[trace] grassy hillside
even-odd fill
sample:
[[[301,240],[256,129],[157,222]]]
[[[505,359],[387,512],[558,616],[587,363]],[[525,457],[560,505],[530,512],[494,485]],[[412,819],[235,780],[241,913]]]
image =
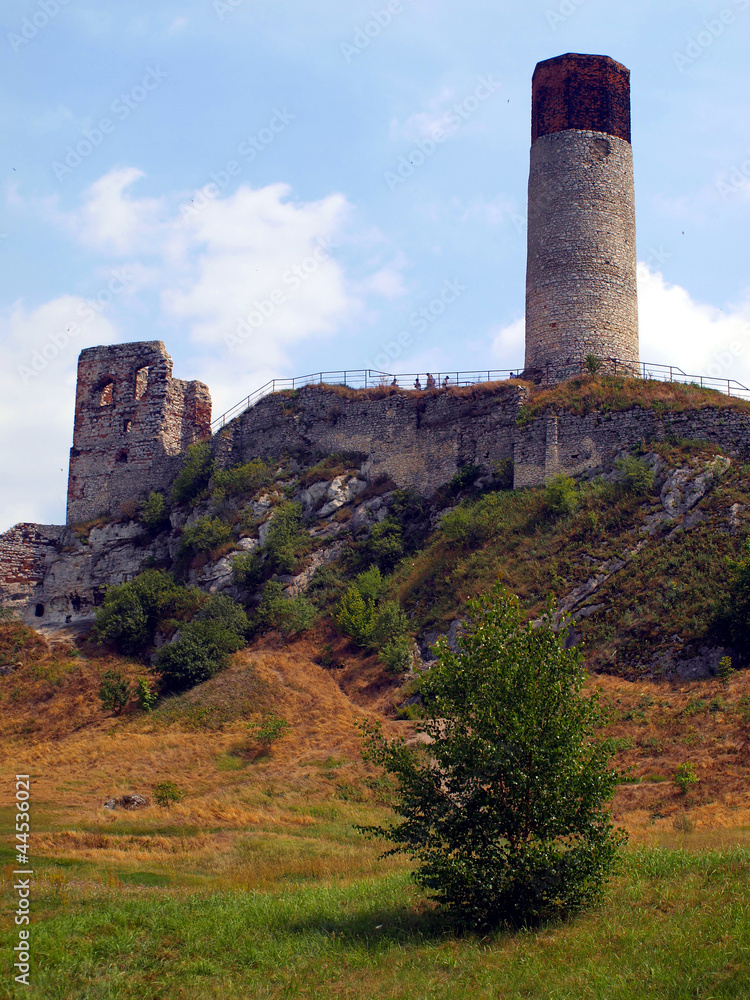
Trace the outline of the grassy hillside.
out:
[[[44,638],[14,622],[0,620],[0,754],[5,788],[17,773],[32,774],[33,982],[8,994],[50,1000],[210,997],[447,998],[742,998],[749,994],[747,886],[750,872],[750,677],[743,648],[731,648],[721,614],[733,601],[731,560],[741,559],[750,519],[750,467],[702,442],[649,442],[594,482],[509,491],[507,467],[483,478],[467,468],[431,500],[358,478],[360,455],[334,456],[309,469],[257,462],[217,473],[199,450],[192,455],[177,498],[153,498],[141,516],[145,539],[168,538],[176,560],[165,565],[186,587],[215,581],[223,559],[237,555],[239,570],[221,578],[253,622],[248,644],[213,678],[180,694],[163,693],[153,712],[143,712],[133,696],[119,717],[102,708],[98,689],[107,670],[159,683],[147,646],[140,660],[68,635]],[[631,836],[619,870],[599,908],[572,922],[521,934],[457,939],[410,883],[406,859],[379,857],[384,845],[361,836],[357,825],[388,822],[391,787],[379,772],[361,760],[358,722],[377,717],[389,731],[411,737],[423,665],[412,656],[409,669],[387,664],[377,643],[351,640],[338,613],[342,596],[360,587],[376,609],[404,610],[408,634],[428,656],[429,640],[461,617],[466,600],[499,581],[518,594],[530,618],[539,615],[551,594],[572,615],[589,671],[586,689],[600,691],[623,777],[612,804],[613,817]],[[556,392],[555,406],[619,408],[633,385],[583,378]],[[3,976],[11,984],[13,857],[8,836],[3,837]],[[645,387],[648,406],[714,405],[715,395],[687,387]],[[727,654],[736,672],[685,681],[676,669],[701,658],[714,665]],[[160,641],[167,641],[201,602],[188,590],[179,621],[159,622]],[[151,801],[135,811],[103,809],[105,800],[136,793]],[[180,797],[168,808],[156,804],[154,787],[168,780]],[[257,732],[280,718],[287,728],[268,746]],[[698,780],[684,792],[674,778],[686,764]],[[5,804],[0,823],[10,833],[15,815]]]
[[[728,680],[669,685],[604,676],[591,679],[615,711],[610,730],[619,740],[618,763],[631,772],[614,799],[614,816],[631,833],[631,845],[600,909],[569,924],[484,940],[455,938],[408,882],[408,865],[401,859],[379,859],[381,845],[358,835],[354,825],[387,819],[388,785],[360,759],[356,722],[382,700],[382,690],[360,689],[356,706],[337,684],[339,675],[367,662],[349,653],[343,667],[323,668],[310,659],[317,647],[309,639],[280,648],[272,636],[235,656],[229,669],[182,696],[167,698],[149,715],[130,707],[119,719],[100,709],[97,678],[113,657],[43,646],[33,637],[19,650],[19,629],[13,628],[17,671],[0,679],[5,729],[1,753],[6,784],[18,769],[32,773],[33,937],[36,955],[32,987],[9,995],[56,998],[301,997],[472,997],[482,993],[513,997],[742,997],[750,986],[744,954],[750,942],[745,896],[750,865],[747,737],[750,676],[741,672]],[[157,781],[174,781],[184,798],[167,809],[153,804],[136,811],[102,809],[106,798],[135,792],[150,796]],[[271,714],[286,718],[290,729],[267,753],[254,744],[247,726]],[[673,785],[674,771],[689,759],[701,780],[686,796]],[[2,934],[12,941],[10,879],[5,877]],[[2,852],[6,877],[13,866],[7,838]],[[122,670],[135,677],[144,667],[121,659]],[[386,726],[408,733],[410,722],[386,722]],[[4,808],[0,820],[10,830],[12,810]],[[37,718],[33,737],[27,732],[29,716]]]

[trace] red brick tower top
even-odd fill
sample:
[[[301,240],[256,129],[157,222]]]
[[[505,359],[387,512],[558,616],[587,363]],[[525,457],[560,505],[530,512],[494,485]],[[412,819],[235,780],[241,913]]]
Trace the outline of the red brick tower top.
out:
[[[545,135],[573,129],[606,133],[631,142],[630,91],[630,70],[608,56],[568,53],[537,64],[532,83],[532,142]]]

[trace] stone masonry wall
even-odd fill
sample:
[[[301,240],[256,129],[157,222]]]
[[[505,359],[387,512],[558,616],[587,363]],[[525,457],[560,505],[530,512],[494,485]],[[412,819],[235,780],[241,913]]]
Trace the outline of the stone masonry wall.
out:
[[[489,471],[494,463],[512,457],[516,414],[528,390],[508,382],[491,388],[480,386],[468,394],[463,390],[424,392],[394,392],[382,398],[344,398],[334,390],[316,387],[302,389],[294,398],[280,394],[267,397],[231,423],[215,440],[219,464],[230,464],[258,457],[290,455],[309,461],[336,452],[359,452],[368,456],[369,479],[387,476],[400,486],[411,486],[428,496],[445,483],[465,464],[475,464]]]
[[[636,268],[635,219],[632,148],[626,141],[599,132],[574,130],[543,136],[532,146],[529,188],[528,244],[526,303],[526,372],[531,373],[552,366],[558,375],[553,382],[578,373],[577,363],[591,352],[601,359],[639,360]]]
[[[706,409],[658,415],[654,410],[636,407],[631,410],[606,414],[594,413],[583,416],[564,413],[547,412],[525,427],[517,430],[514,448],[514,484],[516,488],[542,485],[558,473],[574,477],[589,476],[611,467],[617,455],[634,449],[643,441],[672,437],[710,441],[731,454],[747,455],[750,451],[750,413],[730,409]]]
[[[137,500],[150,490],[162,488],[171,482],[179,465],[178,455],[190,444],[210,435],[211,404],[208,388],[201,382],[187,382],[171,378],[172,362],[161,341],[152,341],[86,349],[79,356],[73,445],[70,455],[67,520],[69,524],[92,519],[104,513],[117,513],[127,501]]]
[[[526,376],[539,381],[558,382],[579,373],[581,360],[593,353],[604,363],[603,371],[613,370],[612,359],[638,362],[635,214],[632,149],[630,143],[630,75],[628,69],[606,56],[568,54],[537,64],[532,87],[532,141],[528,197],[528,247],[526,297]]]
[[[20,523],[0,536],[0,605],[5,608],[20,611],[29,609],[32,617],[42,618],[44,607],[37,608],[36,600],[41,590],[46,573],[49,559],[56,554],[58,544],[66,531],[65,527]]]

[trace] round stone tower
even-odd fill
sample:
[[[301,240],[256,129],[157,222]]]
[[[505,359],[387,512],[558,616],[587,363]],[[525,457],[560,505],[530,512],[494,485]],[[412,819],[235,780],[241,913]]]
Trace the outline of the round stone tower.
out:
[[[634,192],[630,121],[630,70],[605,55],[567,54],[538,63],[533,77],[531,165],[529,178],[525,364],[527,377],[556,383],[579,373],[588,356],[595,355],[605,372],[638,372],[638,337]]]

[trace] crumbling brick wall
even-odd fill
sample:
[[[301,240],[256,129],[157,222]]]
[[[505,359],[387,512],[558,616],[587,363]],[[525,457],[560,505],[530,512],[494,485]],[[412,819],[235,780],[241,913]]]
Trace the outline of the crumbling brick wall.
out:
[[[166,487],[175,475],[177,464],[174,459],[191,444],[210,435],[211,403],[208,389],[202,382],[187,382],[172,378],[172,361],[161,340],[85,349],[79,356],[73,446],[70,453],[67,518],[69,524],[88,520],[106,513],[117,514],[125,502],[137,500],[152,490]]]

